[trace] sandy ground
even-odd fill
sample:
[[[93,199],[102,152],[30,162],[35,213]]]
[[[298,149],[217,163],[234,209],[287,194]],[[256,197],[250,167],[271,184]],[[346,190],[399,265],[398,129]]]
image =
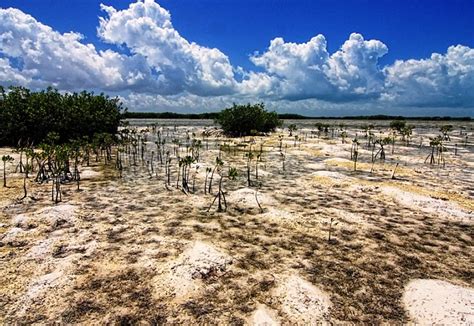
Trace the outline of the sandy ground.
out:
[[[8,188],[0,188],[0,322],[7,324],[25,323],[116,324],[188,324],[277,325],[343,323],[368,323],[473,324],[473,271],[474,146],[458,146],[458,156],[451,151],[445,153],[446,167],[425,165],[428,136],[437,132],[428,126],[416,130],[412,145],[406,146],[398,141],[392,154],[389,146],[386,161],[372,165],[363,137],[356,172],[350,159],[350,144],[344,144],[337,138],[308,136],[309,128],[297,132],[304,140],[296,142],[284,131],[265,137],[230,139],[201,136],[202,125],[163,128],[169,139],[180,139],[185,144],[186,130],[203,140],[200,162],[191,168],[196,190],[187,194],[176,188],[176,158],[173,162],[171,186],[165,187],[163,167],[154,161],[155,174],[151,176],[143,163],[150,159],[154,135],[149,135],[149,149],[143,162],[133,167],[126,161],[122,179],[112,167],[97,161],[84,168],[79,192],[73,184],[64,186],[63,202],[53,206],[50,200],[50,184],[37,185],[31,178],[26,182],[31,197],[21,201],[23,180],[15,169],[19,157],[6,148],[0,149],[0,155],[11,154],[16,160],[7,166]],[[208,211],[221,174],[225,176],[230,165],[240,171],[237,179],[223,181],[228,209],[218,213],[216,204]],[[222,171],[214,175],[213,194],[204,194],[205,168],[212,167],[222,143],[238,145],[220,154],[225,163]],[[262,149],[258,181],[255,175],[255,158],[251,166],[251,186],[247,184],[245,151],[250,147],[258,153]],[[463,142],[455,129],[448,147]],[[278,134],[284,135],[283,156],[279,151]],[[396,179],[390,179],[397,162]],[[348,129],[351,137],[360,130]],[[419,149],[418,137],[426,146]],[[171,153],[173,144],[168,142]]]

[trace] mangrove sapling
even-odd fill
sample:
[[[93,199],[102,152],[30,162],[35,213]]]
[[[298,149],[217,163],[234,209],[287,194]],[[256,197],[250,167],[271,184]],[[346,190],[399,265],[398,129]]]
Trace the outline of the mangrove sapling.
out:
[[[261,214],[265,212],[264,211],[258,199],[258,191],[261,187],[262,184],[260,183],[259,182],[255,192],[255,199],[258,206]]]
[[[31,165],[27,164],[24,165],[23,174],[24,174],[23,181],[23,188],[24,194],[22,198],[19,199],[21,200],[25,199],[28,195],[27,190],[26,181],[28,177],[28,171],[31,170]]]
[[[372,139],[373,134],[371,130],[375,127],[374,126],[373,124],[366,125],[368,124],[364,124],[362,127],[363,132],[365,140],[366,139],[367,139],[366,146],[368,148],[370,147]]]
[[[249,188],[251,185],[251,179],[250,175],[251,165],[251,161],[254,157],[254,155],[250,148],[248,153],[245,154],[245,155],[247,158],[247,181]]]
[[[411,126],[407,126],[406,121],[402,120],[395,120],[390,123],[390,126],[392,138],[392,144],[391,153],[394,154],[394,150],[396,138],[397,133],[403,136],[402,140],[406,141],[406,137],[412,136],[411,135],[413,127]]]
[[[3,187],[7,187],[6,168],[6,163],[9,163],[14,161],[14,158],[9,155],[4,155],[2,156],[3,168]]]
[[[80,189],[80,176],[79,165],[79,161],[82,156],[81,149],[81,145],[80,143],[76,141],[77,142],[72,142],[70,146],[70,155],[74,162],[73,172],[73,176],[72,179],[76,181],[77,189],[78,192]]]
[[[386,137],[384,138],[375,140],[373,144],[372,151],[372,165],[370,173],[373,173],[374,166],[377,158],[378,156],[380,159],[380,161],[385,161],[385,152],[384,147],[385,145],[390,143],[391,141],[390,137]],[[375,147],[378,143],[379,147],[379,148],[377,152],[374,156],[374,153]]]
[[[196,165],[195,170],[193,175],[192,184],[192,191],[194,195],[195,192],[195,185],[196,177],[199,171],[199,165]]]
[[[57,145],[52,148],[52,157],[51,172],[53,181],[51,195],[52,193],[52,200],[56,203],[62,201],[62,197],[61,184],[64,179],[67,172],[67,164],[69,153],[68,154],[69,148],[65,145]]]
[[[176,188],[179,189],[179,183],[180,179],[181,167],[182,167],[184,162],[183,161],[180,157],[177,157],[178,162],[177,175],[176,184]]]
[[[282,163],[282,171],[285,171],[285,165],[286,155],[284,153],[280,152],[280,156]]]
[[[373,148],[375,148],[375,145],[378,144],[379,146],[379,148],[375,155],[372,156],[372,162],[373,162],[379,157],[381,161],[384,161],[386,157],[384,146],[391,143],[391,138],[389,137],[384,137],[386,138],[378,139],[374,142]],[[374,152],[373,150],[372,155]]]
[[[293,132],[297,130],[298,129],[296,125],[297,124],[290,124],[288,127],[289,133],[289,137],[292,137],[293,136]]]
[[[315,128],[316,127],[318,131],[317,133],[317,137],[320,138],[321,134],[324,130],[324,124],[323,124],[319,122],[315,124]]]
[[[348,135],[346,131],[342,131],[340,134],[340,136],[342,140],[342,144],[345,144],[346,143],[346,139]]]
[[[25,158],[26,162],[25,162],[23,171],[25,174],[26,178],[29,178],[29,173],[30,171],[33,172],[33,163],[34,151],[32,147],[26,147],[24,150],[25,154]],[[26,169],[26,167],[27,166],[30,168]]]
[[[431,138],[430,136],[430,144],[429,142],[430,148],[430,153],[426,158],[424,162],[425,164],[429,158],[430,163],[429,164],[431,165],[435,163],[435,152],[439,139],[438,141],[438,137],[434,138]]]
[[[211,173],[211,175],[209,179],[209,183],[208,192],[210,195],[212,192],[212,184],[213,178],[215,171],[223,165],[223,161],[218,157],[217,158],[216,156],[215,165]]]
[[[406,125],[400,132],[400,133],[402,136],[402,141],[405,141],[406,146],[409,146],[410,141],[414,127],[410,125]]]
[[[184,158],[180,159],[180,161],[182,169],[182,189],[187,192],[189,192],[189,174],[191,166],[195,161],[192,156],[189,155]]]
[[[395,174],[397,167],[398,169],[399,164],[397,161],[396,165],[393,170],[391,175],[391,179],[396,179]]]
[[[280,135],[278,136],[279,140],[279,151],[282,152],[282,151],[283,135]]]
[[[115,167],[119,172],[119,177],[122,178],[123,174],[123,170],[122,155],[124,151],[124,149],[122,148],[118,148],[117,151],[116,162]]]
[[[192,140],[191,151],[193,159],[197,162],[199,162],[200,156],[200,151],[202,147],[202,143],[201,140],[195,139]]]
[[[359,146],[360,144],[357,138],[355,138],[354,140],[353,138],[351,152],[352,158],[354,162],[354,171],[356,171],[358,157],[359,151]]]
[[[328,243],[331,243],[331,238],[333,231],[333,226],[336,226],[338,223],[335,218],[331,217],[328,223],[329,224],[328,235]]]
[[[165,165],[166,181],[166,183],[167,185],[171,185],[171,163],[172,159],[168,150],[166,153]]]
[[[391,149],[391,153],[393,156],[394,152],[396,137],[396,132],[394,131],[392,131],[391,136],[392,134]]]
[[[439,136],[438,136],[434,138],[430,138],[430,149],[431,149],[430,153],[426,158],[424,162],[426,163],[429,159],[431,165],[435,164],[437,162],[438,165],[443,164],[443,168],[445,166],[445,162],[443,154],[446,150],[443,143],[443,137]],[[436,151],[436,156],[435,154]]]
[[[255,177],[257,181],[258,179],[258,165],[261,159],[261,153],[259,154],[257,154],[255,165]]]
[[[222,165],[219,166],[219,170],[220,176],[218,193],[215,196],[213,201],[209,207],[207,211],[209,212],[216,200],[218,200],[218,212],[226,211],[227,209],[227,204],[224,192],[222,188],[223,184],[224,176],[221,172],[221,167],[224,163],[222,161]],[[238,174],[237,169],[233,167],[230,167],[228,173],[227,178],[230,180],[235,180]],[[222,204],[224,204],[224,210],[222,205]]]
[[[205,180],[204,187],[204,194],[207,194],[207,183],[208,177],[212,170],[210,167],[207,167],[206,170]]]
[[[19,160],[18,164],[15,169],[15,172],[23,173],[23,166],[24,168],[23,161],[23,152],[24,148],[20,145],[21,143],[21,139],[18,143],[18,147],[13,150],[14,153],[19,153]]]
[[[46,168],[48,160],[50,159],[48,154],[47,145],[41,143],[40,147],[41,151],[37,153],[35,153],[35,158],[37,162],[38,168],[37,177],[36,175],[35,182],[40,183],[42,183],[48,179]]]
[[[446,141],[450,141],[449,131],[450,133],[453,129],[453,126],[451,125],[444,125],[440,127],[440,132],[441,132],[443,136],[442,140]]]
[[[155,154],[153,150],[151,153],[150,166],[152,176],[154,173],[154,154]]]

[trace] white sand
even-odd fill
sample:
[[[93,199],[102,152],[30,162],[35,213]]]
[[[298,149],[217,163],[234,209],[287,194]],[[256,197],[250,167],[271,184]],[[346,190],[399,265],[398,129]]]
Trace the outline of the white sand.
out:
[[[349,177],[341,173],[332,171],[317,171],[313,173],[313,176],[320,177],[324,177],[337,180],[345,180],[349,178]]]
[[[280,285],[274,291],[274,295],[279,298],[283,311],[292,323],[302,324],[317,324],[329,322],[329,308],[331,304],[329,297],[329,295],[310,283],[295,275],[290,276],[285,278]]]
[[[28,235],[28,231],[24,231],[23,229],[17,227],[13,227],[2,235],[0,235],[0,244],[4,244],[2,245],[13,243],[17,241],[22,240],[24,237]]]
[[[431,214],[435,217],[445,217],[458,220],[461,220],[465,222],[472,222],[474,219],[474,214],[471,212],[467,212],[455,203],[422,195],[407,191],[402,190],[396,187],[382,186],[380,189],[382,193],[389,196],[402,205],[412,208],[416,208],[427,213]]]
[[[235,207],[241,209],[248,209],[257,208],[258,210],[258,205],[256,200],[255,195],[256,190],[249,188],[244,188],[231,192],[226,196],[227,204]],[[276,203],[275,199],[268,195],[259,191],[257,195],[260,204],[264,209],[268,206],[275,205]]]
[[[81,180],[88,180],[97,178],[103,175],[101,174],[103,173],[95,171],[91,168],[85,167],[83,169],[79,171]]]
[[[314,163],[310,163],[305,165],[305,168],[309,170],[321,170],[325,169],[325,164],[320,162],[316,162]]]
[[[213,275],[218,275],[222,273],[226,270],[228,265],[232,263],[232,258],[224,253],[220,252],[212,246],[203,242],[197,241],[190,246],[175,260],[169,263],[164,269],[165,275],[165,283],[172,289],[174,294],[179,297],[190,293],[199,290],[200,286],[199,280]]]
[[[57,222],[62,221],[72,225],[76,222],[77,216],[77,209],[75,206],[68,204],[62,204],[44,208],[32,213],[20,214],[14,217],[12,221],[15,226],[23,228],[27,228],[29,224],[41,223],[50,226],[54,226]]]
[[[57,294],[61,291],[72,286],[74,277],[71,273],[72,266],[72,259],[68,258],[56,262],[54,271],[42,275],[32,280],[29,285],[25,294],[21,296],[15,306],[19,309],[15,315],[23,315],[27,313],[28,309],[34,309],[34,305],[47,305],[52,303],[49,301],[55,302]]]
[[[474,325],[474,290],[470,288],[466,288],[449,283],[441,280],[419,279],[412,281],[406,286],[403,301],[405,306],[409,313],[411,319],[416,323],[422,325]]]
[[[261,304],[259,304],[256,309],[253,313],[251,319],[251,325],[258,326],[277,326],[281,324],[277,321],[276,312],[270,309],[266,306]]]
[[[361,224],[365,223],[366,222],[366,218],[362,215],[353,213],[347,210],[344,210],[336,208],[329,208],[328,211],[328,218],[334,217],[335,221],[335,222],[339,222],[339,225],[343,224],[343,221],[347,221],[352,223]]]
[[[267,207],[269,208],[264,210],[266,211],[261,215],[261,217],[265,217],[270,219],[273,220],[279,220],[277,221],[284,220],[289,220],[294,221],[292,220],[297,220],[300,218],[299,214],[298,214],[284,210],[272,207]]]

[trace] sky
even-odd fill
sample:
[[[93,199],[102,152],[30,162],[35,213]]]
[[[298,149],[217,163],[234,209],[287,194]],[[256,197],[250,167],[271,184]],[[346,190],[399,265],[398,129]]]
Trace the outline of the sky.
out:
[[[220,110],[235,103],[262,102],[271,110],[315,116],[332,116],[382,114],[417,116],[435,115],[474,116],[474,1],[406,0],[348,0],[344,1],[326,0],[146,0],[142,1],[48,0],[0,0],[0,86],[21,85],[37,90],[52,86],[62,91],[78,91],[85,89],[120,97],[129,111],[164,112],[204,112]]]

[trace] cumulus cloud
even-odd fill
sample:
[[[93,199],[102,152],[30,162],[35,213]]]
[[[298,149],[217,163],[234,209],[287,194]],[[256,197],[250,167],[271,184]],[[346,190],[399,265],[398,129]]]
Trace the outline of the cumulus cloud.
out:
[[[164,93],[173,94],[185,91],[200,95],[219,95],[232,93],[236,84],[233,69],[228,57],[219,50],[214,48],[208,48],[186,40],[173,27],[170,13],[152,0],[146,0],[142,2],[132,3],[128,9],[118,11],[111,6],[100,5],[108,17],[100,19],[100,25],[98,29],[98,34],[102,40],[109,43],[127,46],[131,51],[144,57],[149,65],[155,68],[159,75],[160,86]]]
[[[73,32],[62,34],[39,22],[31,16],[13,8],[8,9],[0,9],[0,52],[4,58],[2,64],[2,71],[9,71],[9,75],[16,74],[16,79],[2,79],[3,82],[14,81],[23,78],[22,83],[28,86],[46,84],[65,89],[95,88],[99,87],[105,90],[119,91],[125,89],[134,89],[144,84],[149,85],[151,81],[151,71],[140,56],[129,57],[109,50],[98,52],[92,44],[83,44],[81,35]],[[19,63],[14,69],[11,65],[11,61],[4,57],[14,59]]]
[[[459,45],[455,46],[450,46],[444,55],[436,53],[432,54],[430,59],[397,61],[392,65],[385,68],[386,81],[384,98],[400,105],[427,106],[443,106],[447,107],[454,106],[470,107],[474,106],[474,49],[464,46]]]
[[[3,83],[10,85],[25,85],[31,83],[31,76],[33,72],[24,71],[22,72],[12,67],[10,61],[6,58],[0,58],[0,84]]]
[[[102,42],[115,45],[114,49],[99,50],[92,44],[87,44],[80,33],[60,33],[18,9],[0,9],[0,84],[6,86],[11,84],[39,88],[51,85],[63,90],[94,89],[122,95],[125,102],[131,109],[192,110],[217,110],[234,102],[252,102],[264,100],[272,108],[289,111],[293,108],[306,111],[316,107],[343,112],[349,108],[381,110],[385,107],[437,107],[443,110],[456,107],[465,112],[474,106],[474,49],[460,45],[449,47],[445,54],[434,54],[428,59],[398,61],[382,68],[378,60],[388,52],[387,46],[379,40],[365,40],[362,35],[353,32],[335,53],[329,53],[326,38],[320,34],[303,43],[289,42],[280,37],[273,39],[264,53],[256,53],[249,58],[259,71],[248,71],[231,65],[229,57],[217,49],[197,44],[182,37],[172,24],[171,14],[153,0],[143,0],[131,4],[125,10],[117,10],[111,6],[101,5],[105,17],[99,18],[97,33]]]
[[[314,98],[332,101],[347,101],[359,98],[375,97],[379,95],[383,88],[384,76],[378,65],[378,59],[387,53],[388,49],[382,42],[375,40],[365,41],[361,34],[353,33],[347,41],[342,45],[341,49],[331,55],[327,49],[327,42],[324,36],[319,34],[306,43],[296,43],[286,42],[281,38],[276,38],[270,42],[268,50],[262,54],[256,54],[249,59],[257,66],[263,67],[270,77],[276,77],[272,86],[278,88],[278,93],[282,98],[299,100],[297,99]],[[262,80],[261,76],[250,75],[246,82],[256,84],[255,79]]]

